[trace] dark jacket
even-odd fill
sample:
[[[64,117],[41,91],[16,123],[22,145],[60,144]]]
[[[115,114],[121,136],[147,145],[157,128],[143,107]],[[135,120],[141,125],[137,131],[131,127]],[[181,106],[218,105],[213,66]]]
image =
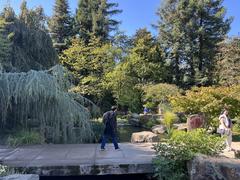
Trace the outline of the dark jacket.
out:
[[[104,113],[103,118],[103,122],[105,126],[104,133],[106,135],[111,135],[112,133],[116,133],[117,129],[117,125],[116,112],[112,111],[106,111],[108,112]]]

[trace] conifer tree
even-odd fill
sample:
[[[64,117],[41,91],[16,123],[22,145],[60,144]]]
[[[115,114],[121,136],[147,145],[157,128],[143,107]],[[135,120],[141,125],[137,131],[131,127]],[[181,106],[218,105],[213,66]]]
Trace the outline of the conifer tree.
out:
[[[239,72],[240,66],[240,39],[238,38],[234,38],[232,39],[227,39],[219,44],[218,52],[215,61],[216,59],[217,64],[216,69],[216,79],[219,84],[231,86],[232,85],[238,85],[240,82],[240,70]]]
[[[7,24],[5,20],[1,17],[0,18],[0,71],[7,70],[7,71],[10,70],[11,66],[10,58],[11,46],[10,40],[8,38],[12,35],[7,34],[6,28],[6,24]]]
[[[3,35],[4,39],[10,43],[9,58],[8,63],[0,62],[1,65],[4,69],[4,71],[28,71],[31,69],[37,70],[50,68],[51,66],[55,65],[58,61],[57,55],[52,45],[51,39],[48,34],[40,29],[36,26],[35,22],[39,22],[40,21],[26,21],[29,22],[34,22],[33,24],[28,24],[17,18],[12,8],[8,7],[3,10],[0,16],[3,20],[2,28],[5,31]]]
[[[89,36],[93,35],[99,38],[100,38],[101,41],[105,41],[109,40],[109,33],[114,30],[116,30],[120,22],[116,21],[110,17],[116,14],[121,13],[121,10],[115,9],[119,5],[116,3],[108,3],[107,0],[80,0],[79,2],[76,19],[78,26],[79,32],[79,36],[87,43],[91,37]]]
[[[71,36],[73,35],[73,22],[70,13],[68,2],[67,0],[56,0],[55,3],[54,8],[54,12],[49,22],[49,30],[54,44],[60,52],[64,49],[66,49],[66,44],[70,37]]]
[[[87,44],[80,38],[73,39],[71,45],[68,49],[64,50],[60,58],[62,64],[66,67],[72,72],[74,79],[74,84],[78,87],[73,90],[79,93],[92,100],[98,105],[102,104],[102,100],[105,96],[106,91],[103,85],[103,78],[105,74],[112,70],[115,64],[114,59],[115,61],[115,52],[113,48],[110,43],[102,43],[99,38],[92,36],[88,44]]]
[[[223,0],[216,0],[212,1],[208,0],[195,1],[187,0],[167,0],[159,10],[158,14],[160,18],[159,25],[159,38],[166,51],[166,56],[170,61],[170,66],[172,70],[173,77],[173,82],[179,85],[185,86],[188,84],[209,85],[213,83],[213,71],[215,64],[214,59],[216,52],[218,42],[222,41],[230,27],[231,19],[225,19],[225,9],[222,4]]]
[[[159,46],[154,38],[155,37],[152,37],[151,33],[144,28],[145,29],[140,29],[138,30],[133,38],[133,47],[130,49],[128,59],[128,63],[132,68],[132,76],[134,76],[138,78],[138,83],[143,84],[149,83],[152,82],[161,82],[163,79],[163,75],[164,71],[163,68],[162,53]]]
[[[46,27],[46,20],[47,18],[42,7],[41,6],[37,7],[34,9],[29,9],[27,8],[27,4],[26,0],[23,0],[21,4],[20,9],[19,20],[27,25],[27,27],[32,28],[30,29],[41,30],[47,32]]]

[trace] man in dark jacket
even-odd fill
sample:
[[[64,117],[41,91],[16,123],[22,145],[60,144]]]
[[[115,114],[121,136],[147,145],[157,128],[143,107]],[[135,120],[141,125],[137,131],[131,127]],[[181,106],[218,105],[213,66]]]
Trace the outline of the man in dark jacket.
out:
[[[105,146],[107,138],[111,137],[112,139],[112,141],[116,150],[120,149],[119,148],[117,141],[117,135],[116,137],[117,129],[117,123],[116,114],[117,108],[116,106],[112,106],[111,109],[111,111],[108,111],[103,114],[103,122],[105,126],[104,131],[104,133],[102,137],[101,148],[101,150],[105,150]]]

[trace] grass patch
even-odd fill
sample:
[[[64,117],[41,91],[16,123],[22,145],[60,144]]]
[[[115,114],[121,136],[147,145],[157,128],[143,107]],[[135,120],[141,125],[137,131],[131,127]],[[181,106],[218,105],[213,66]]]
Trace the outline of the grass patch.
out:
[[[39,144],[43,144],[44,142],[44,138],[39,134],[41,133],[30,131],[21,131],[17,133],[8,137],[7,141],[7,145],[15,147],[22,145],[26,145]]]

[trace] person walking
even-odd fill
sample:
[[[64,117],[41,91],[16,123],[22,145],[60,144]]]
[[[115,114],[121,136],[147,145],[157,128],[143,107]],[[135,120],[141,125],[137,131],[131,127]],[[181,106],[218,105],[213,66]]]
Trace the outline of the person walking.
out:
[[[227,108],[226,110],[225,108],[223,112],[219,117],[220,123],[219,128],[221,132],[221,135],[224,136],[224,135],[227,136],[226,141],[227,150],[229,151],[233,150],[231,146],[232,142],[232,132],[231,130],[232,126],[232,122],[230,118],[229,117]]]
[[[111,138],[115,148],[115,150],[119,150],[120,149],[117,142],[117,120],[116,116],[117,106],[112,106],[111,109],[111,111],[108,111],[103,114],[103,122],[105,126],[103,136],[102,135],[101,150],[104,151],[105,149],[105,145],[108,138]]]

